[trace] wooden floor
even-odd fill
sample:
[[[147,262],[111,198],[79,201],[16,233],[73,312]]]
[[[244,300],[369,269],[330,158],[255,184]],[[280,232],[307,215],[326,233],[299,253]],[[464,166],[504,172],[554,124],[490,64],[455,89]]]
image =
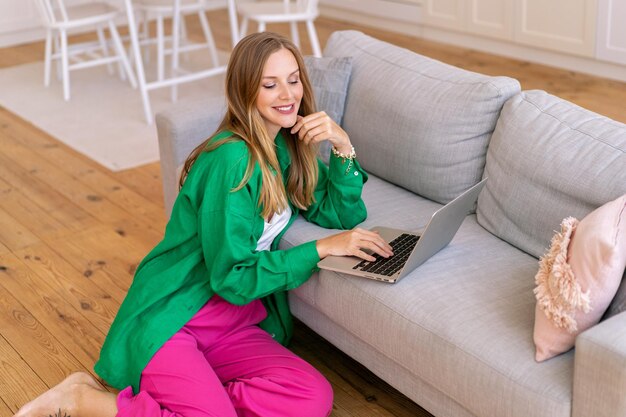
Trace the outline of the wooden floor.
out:
[[[110,324],[131,282],[134,270],[142,258],[160,239],[165,225],[159,163],[115,173],[101,167],[5,109],[0,107],[0,416],[10,416],[24,403],[76,370],[91,371]],[[374,36],[461,67],[486,73],[511,76],[520,80],[524,89],[543,89],[626,123],[626,84],[499,57],[362,27],[356,28]],[[429,416],[421,408],[378,380],[373,375],[304,327],[298,327],[292,348],[320,369],[334,385],[336,399],[333,417],[379,416]],[[0,68],[36,61],[43,58],[42,42],[29,45],[0,49]],[[228,49],[230,44],[226,13],[216,12],[210,15],[219,48]],[[320,18],[316,23],[323,45],[332,31],[356,27],[334,20]],[[197,37],[199,25],[189,22],[190,29]],[[269,28],[287,34],[286,27]]]

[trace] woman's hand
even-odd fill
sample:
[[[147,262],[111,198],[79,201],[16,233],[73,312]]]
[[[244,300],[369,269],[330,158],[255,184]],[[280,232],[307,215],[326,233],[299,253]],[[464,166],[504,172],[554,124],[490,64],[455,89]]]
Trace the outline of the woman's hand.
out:
[[[350,154],[352,145],[346,132],[329,117],[325,112],[312,113],[304,117],[298,115],[296,124],[291,129],[292,134],[297,133],[300,140],[306,145],[317,143],[327,140],[341,153]]]
[[[376,259],[362,250],[368,249],[386,258],[393,255],[392,248],[378,233],[358,228],[343,232],[321,239],[316,242],[316,247],[321,260],[329,255],[342,256],[355,256],[368,261],[373,261]]]

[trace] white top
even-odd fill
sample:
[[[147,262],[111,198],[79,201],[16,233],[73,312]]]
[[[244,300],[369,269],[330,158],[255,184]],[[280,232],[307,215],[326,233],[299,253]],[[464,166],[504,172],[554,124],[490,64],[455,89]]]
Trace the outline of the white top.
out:
[[[264,221],[264,230],[262,235],[257,242],[257,251],[261,251],[269,249],[274,239],[277,237],[287,224],[291,216],[292,212],[289,206],[281,213],[274,213],[270,221],[271,222]]]

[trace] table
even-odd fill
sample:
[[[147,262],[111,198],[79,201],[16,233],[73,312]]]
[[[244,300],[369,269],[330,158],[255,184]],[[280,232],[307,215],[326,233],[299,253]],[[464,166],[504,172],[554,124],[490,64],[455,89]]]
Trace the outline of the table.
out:
[[[171,86],[172,88],[172,99],[176,100],[176,86],[181,83],[194,81],[200,79],[225,73],[226,65],[183,75],[174,75],[161,81],[149,82],[146,81],[134,14],[132,4],[132,0],[124,0],[124,7],[126,11],[131,48],[135,57],[135,66],[138,84],[140,91],[146,122],[152,125],[153,117],[148,92],[151,90]],[[228,9],[232,43],[233,47],[239,41],[238,27],[235,0],[228,0]],[[173,18],[173,33],[172,74],[177,74],[179,66],[178,59],[179,33],[180,19]],[[173,16],[180,17],[180,0],[173,0]]]

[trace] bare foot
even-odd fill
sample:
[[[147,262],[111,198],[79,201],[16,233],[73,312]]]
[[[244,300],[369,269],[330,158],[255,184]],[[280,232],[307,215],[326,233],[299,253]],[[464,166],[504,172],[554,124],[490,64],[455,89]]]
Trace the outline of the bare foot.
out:
[[[86,389],[91,390],[102,390],[102,388],[92,376],[84,372],[76,372],[69,376],[60,383],[20,408],[14,417],[34,417],[55,416],[58,412],[60,417],[67,416],[78,417],[77,412],[77,406],[79,397]]]

